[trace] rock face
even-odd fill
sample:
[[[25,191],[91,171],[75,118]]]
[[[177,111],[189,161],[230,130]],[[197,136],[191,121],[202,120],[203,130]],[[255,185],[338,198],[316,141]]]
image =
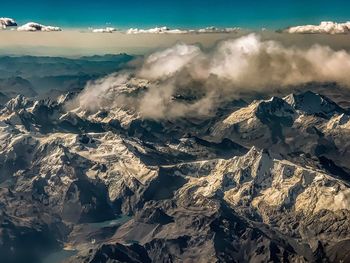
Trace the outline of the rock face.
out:
[[[213,117],[201,120],[181,119],[174,121],[158,121],[141,118],[137,113],[118,108],[89,112],[78,107],[67,107],[77,94],[68,94],[55,100],[34,100],[20,95],[8,101],[1,109],[0,123],[0,254],[6,262],[54,262],[59,258],[64,262],[339,262],[349,262],[350,234],[350,162],[350,117],[348,111],[326,97],[312,92],[307,92],[245,103],[230,109],[226,108]]]

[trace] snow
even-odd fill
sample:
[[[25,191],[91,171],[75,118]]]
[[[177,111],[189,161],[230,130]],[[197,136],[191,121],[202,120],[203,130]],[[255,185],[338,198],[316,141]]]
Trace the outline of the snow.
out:
[[[324,184],[329,180],[325,179],[319,182],[314,181],[310,187],[306,189],[303,193],[299,195],[296,201],[296,211],[301,211],[305,214],[314,214],[319,211],[326,210],[334,211],[341,210],[349,210],[350,204],[350,191],[347,187],[342,184],[337,184],[334,186],[328,186]]]
[[[333,116],[326,125],[325,128],[330,131],[332,131],[336,129],[340,130],[344,129],[345,130],[350,131],[350,118],[349,116],[344,114],[340,114],[340,115]]]
[[[302,212],[306,215],[312,215],[321,210],[328,210],[335,211],[344,209],[349,210],[350,204],[350,190],[342,181],[335,179],[321,171],[298,165],[285,160],[281,160],[270,157],[270,155],[254,147],[253,146],[246,155],[225,160],[221,159],[183,164],[174,166],[174,173],[184,176],[189,180],[177,193],[178,197],[185,196],[189,193],[200,203],[203,197],[213,197],[219,192],[223,192],[225,200],[232,206],[240,206],[243,202],[247,204],[251,203],[263,216],[267,206],[273,209],[287,207],[292,211],[294,210]],[[210,171],[202,168],[208,166]],[[184,173],[187,169],[188,173]]]
[[[268,217],[269,209],[280,209],[284,208],[310,215],[322,210],[336,211],[350,208],[350,191],[344,183],[320,170],[299,163],[295,164],[255,147],[251,147],[246,155],[223,159],[215,158],[177,164],[161,168],[172,168],[176,175],[185,177],[189,181],[176,192],[180,200],[190,194],[200,206],[202,201],[207,202],[203,197],[214,197],[219,194],[233,207],[238,207],[244,204],[253,205],[264,218]],[[139,153],[147,154],[147,149],[140,140],[109,131],[98,133],[87,132],[88,142],[82,142],[80,135],[55,131],[49,134],[30,131],[11,133],[10,124],[22,124],[17,113],[38,106],[38,102],[31,104],[22,96],[18,96],[9,102],[1,117],[4,121],[0,122],[0,139],[6,149],[1,155],[15,159],[16,154],[28,148],[28,161],[35,155],[39,176],[49,175],[50,185],[54,186],[57,175],[61,176],[59,182],[68,185],[72,179],[63,174],[69,174],[71,161],[86,173],[89,177],[102,179],[108,186],[111,199],[118,195],[122,179],[131,182],[135,179],[145,185],[158,176],[159,166],[150,166],[144,163]],[[256,116],[257,111],[280,117],[299,115],[294,120],[294,127],[300,126],[300,132],[306,127],[316,126],[315,121],[322,132],[335,138],[338,137],[348,141],[349,133],[349,115],[336,113],[331,119],[322,119],[316,116],[305,114],[304,110],[312,110],[322,105],[321,109],[332,110],[333,104],[325,97],[310,92],[297,95],[291,94],[282,100],[275,97],[268,100],[256,100],[249,105],[234,112],[219,122],[216,127],[219,136],[227,137],[233,133],[229,128],[235,124],[240,129],[238,135],[245,133],[250,137],[263,141],[268,140],[269,131]],[[86,115],[80,110],[59,113],[58,121],[66,120],[77,126],[79,118],[88,119],[95,123],[102,122],[106,123],[114,119],[120,120],[124,128],[137,117],[116,107],[111,109],[106,117],[99,117],[99,113]],[[164,146],[166,152],[174,149],[185,152],[191,143],[189,139],[182,138],[178,144]],[[303,135],[300,140],[309,144],[313,142]],[[290,109],[307,105],[296,113]],[[306,146],[302,146],[303,152],[312,152]],[[290,133],[290,137],[297,138],[296,133]],[[65,97],[60,97],[59,102],[66,101]],[[335,140],[336,145],[345,143]],[[338,135],[342,130],[344,134]]]

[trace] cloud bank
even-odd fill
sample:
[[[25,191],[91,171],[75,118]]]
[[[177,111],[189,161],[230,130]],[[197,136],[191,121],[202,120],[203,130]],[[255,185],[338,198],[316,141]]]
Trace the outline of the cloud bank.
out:
[[[128,34],[190,34],[221,33],[230,33],[239,32],[241,29],[237,27],[227,28],[218,28],[213,26],[199,29],[171,29],[168,27],[164,26],[162,27],[158,27],[146,29],[131,28],[124,31],[119,31]],[[33,22],[29,22],[17,28],[18,31],[25,31],[30,32],[43,31],[47,32],[54,31],[62,31],[61,27],[43,25],[38,23]],[[18,26],[14,19],[8,18],[0,18],[0,29],[4,29],[11,26]],[[88,28],[94,33],[112,33],[118,31],[115,27],[106,27],[104,28]]]
[[[335,51],[325,46],[316,45],[306,49],[286,47],[276,41],[262,41],[259,35],[251,34],[235,39],[222,41],[212,51],[205,51],[195,45],[178,44],[171,48],[156,52],[147,57],[137,69],[119,74],[115,74],[94,82],[89,83],[82,94],[78,97],[77,102],[82,109],[93,110],[117,107],[136,112],[146,118],[161,119],[168,119],[187,116],[200,116],[213,114],[216,108],[246,92],[266,92],[286,87],[311,82],[337,82],[343,85],[350,86],[350,54],[345,51]]]
[[[326,21],[320,23],[320,25],[303,25],[299,26],[291,27],[285,30],[284,31],[288,33],[295,33],[314,34],[316,33],[321,34],[346,34],[350,33],[350,22],[340,23]]]
[[[207,27],[202,29],[196,30],[193,31],[196,33],[228,33],[239,32],[241,29],[237,27],[223,28],[219,28],[211,26],[212,27]]]
[[[33,22],[29,22],[17,28],[18,31],[25,31],[30,32],[43,31],[47,32],[56,31],[62,31],[62,29],[60,27],[48,26],[40,24]]]
[[[145,29],[131,28],[126,31],[127,34],[142,34],[146,33],[157,34],[169,33],[170,34],[180,34],[187,33],[187,30],[174,29],[170,29],[170,28],[163,26],[165,27],[158,27],[147,29]]]
[[[179,34],[200,33],[229,33],[236,32],[240,31],[240,28],[235,28],[237,27],[231,28],[226,28],[208,27],[200,29],[171,29],[167,27],[163,26],[165,27],[158,27],[147,29],[143,29],[131,28],[126,31],[126,34]]]

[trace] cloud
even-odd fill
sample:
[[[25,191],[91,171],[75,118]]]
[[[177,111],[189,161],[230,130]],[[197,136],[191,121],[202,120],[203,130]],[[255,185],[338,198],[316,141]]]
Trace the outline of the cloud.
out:
[[[196,33],[226,33],[239,32],[241,29],[237,27],[227,28],[219,28],[211,26],[212,27],[208,27],[201,29],[193,31]]]
[[[337,82],[350,88],[350,54],[345,51],[335,51],[326,46],[315,45],[309,48],[304,49],[293,47],[286,47],[276,41],[262,41],[258,34],[250,34],[239,38],[222,41],[212,50],[206,51],[195,45],[178,44],[172,47],[152,54],[145,58],[141,66],[133,70],[113,75],[89,84],[78,98],[77,103],[82,109],[97,110],[102,108],[109,109],[116,107],[135,112],[146,118],[161,119],[169,119],[187,116],[200,116],[213,114],[217,108],[246,92],[267,92],[309,82]]]
[[[30,22],[17,28],[18,31],[26,31],[30,32],[43,31],[47,32],[54,31],[62,31],[62,29],[58,27],[51,26],[47,26],[32,22]]]
[[[147,33],[158,34],[162,34],[166,33],[171,34],[181,34],[189,32],[187,30],[173,29],[168,29],[170,28],[163,26],[165,27],[158,27],[147,29],[143,29],[131,28],[126,31],[127,34],[142,34]]]
[[[88,83],[84,90],[80,93],[79,98],[79,105],[86,109],[93,110],[97,110],[111,106],[116,103],[118,97],[123,95],[123,85],[127,85],[129,78],[129,74],[113,74],[109,76]]]
[[[346,34],[350,33],[350,22],[340,23],[331,22],[325,21],[327,22],[321,22],[320,25],[303,25],[299,26],[291,27],[285,30],[284,31],[284,32],[291,33],[297,33],[312,34],[316,33],[323,34]]]
[[[1,17],[0,20],[0,29],[3,28],[1,29],[6,29],[7,27],[16,26],[17,26],[17,24],[14,19],[10,18]]]
[[[176,34],[207,33],[229,33],[236,32],[240,31],[240,29],[236,27],[232,28],[226,28],[208,27],[200,29],[171,29],[167,27],[163,26],[165,27],[158,27],[147,29],[143,29],[131,28],[126,31],[126,34]]]
[[[117,29],[112,27],[107,27],[105,28],[93,29],[92,32],[95,33],[112,33],[116,31],[117,31]]]
[[[147,57],[144,62],[143,66],[138,74],[143,78],[154,80],[173,77],[172,76],[176,73],[190,63],[195,60],[196,57],[201,56],[202,52],[199,47],[193,45],[179,44],[175,46],[162,51],[156,52]]]

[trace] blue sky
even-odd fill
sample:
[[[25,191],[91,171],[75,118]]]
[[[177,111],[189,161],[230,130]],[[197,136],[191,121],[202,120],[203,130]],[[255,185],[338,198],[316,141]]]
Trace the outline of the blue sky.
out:
[[[213,25],[218,26],[236,26],[252,28],[268,27],[274,29],[291,25],[310,23],[317,23],[322,20],[345,21],[350,20],[350,1],[338,0],[329,1],[319,0],[247,0],[243,1],[225,0],[183,0],[171,1],[149,0],[131,0],[127,1],[117,0],[41,0],[18,0],[14,1],[2,1],[0,9],[0,16],[13,17],[20,23],[31,21],[53,24],[64,27],[77,27],[102,26],[108,23],[120,28],[133,27],[146,27],[166,25],[172,27],[200,27]]]

